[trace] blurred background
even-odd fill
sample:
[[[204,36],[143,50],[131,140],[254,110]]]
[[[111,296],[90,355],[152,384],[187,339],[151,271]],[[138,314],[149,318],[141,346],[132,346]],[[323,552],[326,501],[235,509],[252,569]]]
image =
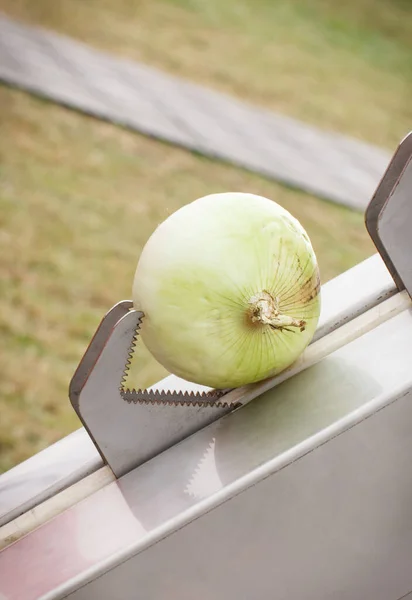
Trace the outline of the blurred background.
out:
[[[0,473],[81,426],[67,396],[69,381],[101,318],[116,301],[131,297],[132,280],[141,249],[157,224],[179,207],[206,193],[236,190],[258,193],[277,201],[294,214],[307,229],[319,259],[323,283],[371,255],[375,251],[364,227],[363,213],[200,154],[87,115],[2,82],[0,90]],[[221,0],[0,0],[0,15],[34,27],[40,26],[67,36],[118,57],[130,59],[314,126],[377,146],[392,155],[403,136],[412,129],[412,0]],[[140,345],[131,376],[134,385],[150,385],[167,374]]]

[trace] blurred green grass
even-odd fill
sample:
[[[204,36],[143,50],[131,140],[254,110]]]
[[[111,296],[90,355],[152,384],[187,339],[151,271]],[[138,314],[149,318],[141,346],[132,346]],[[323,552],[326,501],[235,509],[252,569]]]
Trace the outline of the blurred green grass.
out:
[[[295,191],[233,167],[229,167],[59,107],[3,86],[0,90],[0,360],[0,470],[7,469],[81,425],[67,399],[68,382],[104,312],[120,299],[130,298],[131,285],[140,250],[157,224],[180,206],[206,193],[228,190],[251,191],[275,199],[292,212],[307,229],[319,258],[323,283],[374,252],[364,227],[362,215]],[[408,28],[409,11],[399,2],[362,0],[338,8],[331,2],[314,1],[309,12],[303,2],[186,1],[100,1],[0,0],[0,10],[23,20],[48,26],[103,48],[145,62],[306,120],[394,148],[410,126],[411,67]],[[150,385],[166,373],[140,346],[131,379],[134,384]]]

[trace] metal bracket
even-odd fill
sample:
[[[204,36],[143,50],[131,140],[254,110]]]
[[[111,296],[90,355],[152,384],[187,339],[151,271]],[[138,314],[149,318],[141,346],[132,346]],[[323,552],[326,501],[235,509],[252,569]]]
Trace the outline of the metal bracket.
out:
[[[412,298],[412,131],[402,141],[398,147],[365,213],[365,221],[366,227],[376,247],[400,291],[405,289]]]
[[[121,385],[131,346],[143,314],[131,309],[132,301],[122,301],[114,306],[102,320],[72,379],[69,389],[69,395],[72,405],[103,459],[105,463],[109,465],[116,477],[119,477],[227,413],[234,409],[237,405],[226,405],[223,400],[215,405],[207,403],[194,406],[157,404],[133,404],[126,402],[123,396]],[[164,388],[171,391],[180,390],[184,382],[178,378],[170,377],[163,381]]]

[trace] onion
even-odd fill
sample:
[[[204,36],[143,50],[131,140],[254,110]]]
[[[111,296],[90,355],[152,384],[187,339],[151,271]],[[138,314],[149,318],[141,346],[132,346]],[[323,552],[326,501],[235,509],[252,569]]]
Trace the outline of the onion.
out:
[[[171,373],[191,382],[218,389],[234,388],[274,376],[292,364],[311,341],[317,326],[320,310],[320,279],[316,257],[307,233],[296,219],[277,203],[261,196],[244,193],[222,193],[205,196],[179,209],[158,226],[145,245],[139,259],[133,284],[133,302],[135,308],[144,312],[141,334],[144,344],[157,361]]]

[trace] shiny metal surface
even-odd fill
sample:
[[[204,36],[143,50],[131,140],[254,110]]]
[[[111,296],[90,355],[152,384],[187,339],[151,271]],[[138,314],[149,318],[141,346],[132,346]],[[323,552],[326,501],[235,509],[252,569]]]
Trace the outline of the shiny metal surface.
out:
[[[133,308],[133,302],[127,300],[119,302],[110,309],[103,318],[89,344],[70,382],[69,389],[69,398],[76,412],[78,413],[80,393],[90,376],[108,337],[108,333],[116,324],[124,316]],[[127,358],[127,353],[125,359]]]
[[[410,296],[412,289],[412,277],[407,265],[411,247],[409,232],[411,228],[412,213],[410,199],[412,191],[411,173],[412,145],[412,130],[400,143],[383,176],[365,212],[365,223],[368,231],[374,243],[393,278],[399,290],[409,289]]]
[[[405,290],[381,303],[310,345],[296,363],[273,380],[268,380],[245,389],[240,388],[232,392],[239,396],[238,400],[244,405],[276,386],[317,364],[328,356],[398,315],[411,307],[411,300]],[[105,466],[52,497],[14,520],[0,527],[0,549],[4,548],[40,526],[64,510],[69,508],[87,497],[102,487],[112,482],[115,478],[109,467]],[[137,430],[136,436],[140,437]]]
[[[294,461],[274,472],[264,471],[258,481],[249,481],[213,509],[203,512],[186,525],[178,527],[170,534],[89,583],[67,595],[63,588],[60,593],[45,596],[44,600],[65,597],[71,600],[131,600],[138,597],[160,600],[169,600],[172,589],[175,597],[202,600],[265,600],[269,598],[309,600],[392,600],[404,596],[412,587],[411,478],[405,476],[409,471],[412,446],[409,425],[412,418],[412,393],[393,402],[389,401],[373,413],[361,415],[345,429],[337,428],[304,455],[292,457]]]
[[[171,588],[178,598],[288,599],[395,600],[412,589],[412,481],[410,475],[412,404],[411,392],[412,315],[408,309],[302,373],[200,431],[65,512],[0,553],[0,594],[7,600],[26,600],[38,598],[108,599],[169,599]],[[46,557],[53,555],[53,570]]]
[[[131,311],[123,316],[112,328],[79,396],[76,410],[105,461],[109,465],[115,476],[119,477],[168,448],[193,432],[215,420],[233,408],[225,404],[216,403],[212,405],[185,406],[141,404],[130,404],[124,400],[120,388],[131,345],[142,314],[137,311]]]
[[[374,255],[358,264],[322,286],[322,307],[318,327],[313,340],[315,341],[365,312],[395,294],[397,290],[395,283],[379,254]]]
[[[13,519],[90,473],[102,467],[103,461],[86,431],[83,427],[0,476],[0,526]],[[396,293],[396,286],[380,256],[376,254],[322,286],[322,309],[318,329],[315,335],[314,341],[325,335]],[[170,376],[155,385],[164,389],[191,389],[192,385],[174,376]]]
[[[412,207],[412,133],[411,135],[411,157],[402,174],[393,192],[379,215],[378,228],[378,233],[382,243],[385,247],[397,272],[398,277],[401,279],[403,286],[412,298]]]
[[[82,479],[102,466],[102,461],[92,441],[84,429],[79,429],[8,471],[0,476],[0,526],[8,522],[26,511],[31,509],[48,497]]]

